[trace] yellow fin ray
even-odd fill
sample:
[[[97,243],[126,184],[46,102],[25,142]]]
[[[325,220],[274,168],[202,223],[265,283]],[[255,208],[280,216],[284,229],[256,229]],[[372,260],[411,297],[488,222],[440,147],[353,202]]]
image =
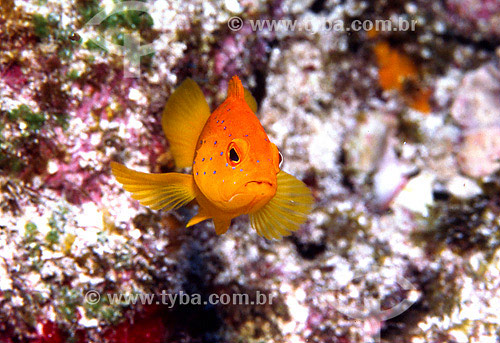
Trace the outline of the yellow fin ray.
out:
[[[171,151],[178,168],[188,167],[192,165],[197,143],[204,126],[210,115],[210,109],[201,90],[193,80],[188,78],[175,90],[168,100],[165,106],[162,117],[162,124],[163,130],[169,142]]]
[[[277,190],[275,196],[265,205],[257,211],[249,214],[251,225],[259,234],[267,239],[279,239],[284,236],[287,236],[298,229],[301,224],[305,221],[312,208],[313,200],[311,192],[304,183],[292,176],[280,170],[277,176]]]
[[[184,206],[195,198],[195,190],[194,181],[192,175],[176,173],[154,174],[143,173],[132,170],[116,162],[111,162],[111,169],[117,181],[123,185],[124,189],[132,193],[132,198],[139,201],[143,205],[147,206],[154,210],[158,210],[164,208],[168,211]]]
[[[279,231],[274,228],[281,225],[275,221],[273,217],[269,217],[265,210],[264,211],[250,217],[251,226],[256,229],[257,233],[265,238],[269,240],[276,239],[276,240],[282,238],[280,237],[286,235],[280,235]]]

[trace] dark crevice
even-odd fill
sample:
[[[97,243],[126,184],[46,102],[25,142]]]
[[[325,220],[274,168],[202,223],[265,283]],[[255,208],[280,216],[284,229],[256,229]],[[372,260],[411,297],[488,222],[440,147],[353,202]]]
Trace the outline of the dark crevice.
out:
[[[257,69],[254,73],[256,84],[255,88],[252,89],[251,92],[255,99],[259,109],[263,100],[266,96],[266,70]]]
[[[213,260],[214,256],[207,253],[201,245],[192,242],[185,250],[185,259],[183,262],[185,270],[184,275],[185,280],[182,285],[184,295],[186,299],[191,299],[189,303],[180,303],[180,297],[172,312],[172,317],[175,318],[175,326],[178,330],[173,338],[181,338],[186,336],[199,338],[203,342],[224,342],[220,338],[217,333],[223,324],[218,307],[209,303],[209,296],[213,291],[213,279],[215,274],[219,272],[221,267],[218,262]],[[197,305],[195,297],[200,296],[201,303]]]
[[[314,13],[319,13],[326,9],[325,8],[326,0],[315,0],[311,5],[309,9]]]
[[[275,39],[267,42],[268,48],[265,59],[262,61],[256,61],[257,65],[260,65],[254,71],[254,75],[256,84],[255,87],[250,90],[255,99],[257,103],[258,108],[260,108],[262,102],[268,93],[266,92],[267,86],[267,81],[266,76],[268,75],[268,71],[270,58],[270,53],[274,47],[278,45],[279,41]]]
[[[321,254],[326,250],[326,244],[322,242],[321,243],[313,242],[301,242],[296,238],[294,236],[293,240],[295,245],[296,245],[297,251],[301,257],[307,260],[313,260]]]
[[[346,189],[353,193],[356,191],[354,183],[351,180],[348,174],[346,164],[346,153],[344,149],[342,149],[339,158],[339,164],[343,166],[342,178],[341,183]]]
[[[453,41],[461,45],[466,45],[473,46],[477,50],[481,50],[486,51],[490,53],[495,53],[497,47],[500,46],[500,40],[488,40],[484,39],[480,40],[475,40],[471,38],[466,37],[459,34],[448,33],[436,36],[442,38],[445,42],[449,42]]]

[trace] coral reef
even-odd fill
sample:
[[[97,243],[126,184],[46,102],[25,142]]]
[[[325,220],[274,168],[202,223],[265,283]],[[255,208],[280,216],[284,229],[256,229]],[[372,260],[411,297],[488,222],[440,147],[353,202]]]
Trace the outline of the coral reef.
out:
[[[497,342],[500,331],[498,310],[500,297],[500,63],[500,9],[496,1],[479,0],[431,2],[310,0],[143,1],[147,12],[129,9],[113,13],[114,1],[6,0],[0,8],[0,292],[0,342],[367,342]],[[199,83],[213,110],[224,98],[229,78],[236,73],[257,98],[259,119],[284,156],[283,168],[309,185],[316,201],[312,215],[299,231],[280,241],[268,241],[255,234],[245,218],[238,218],[227,233],[218,237],[208,222],[185,230],[184,225],[195,212],[194,205],[174,212],[151,211],[135,202],[110,175],[109,161],[118,161],[139,171],[169,172],[176,169],[159,121],[164,105],[174,88],[188,76]],[[415,20],[414,30],[351,31],[300,26],[309,23],[342,22],[344,29],[356,21],[377,20]],[[152,47],[134,68],[119,51],[128,44]],[[296,20],[297,27],[255,27],[255,20]],[[212,296],[248,296],[248,303],[212,304]],[[191,303],[157,301],[165,294],[190,297]],[[391,316],[386,311],[407,300],[412,305]],[[98,25],[86,25],[98,12],[106,15]],[[238,16],[242,27],[230,28],[227,21]],[[135,298],[151,294],[154,299]]]

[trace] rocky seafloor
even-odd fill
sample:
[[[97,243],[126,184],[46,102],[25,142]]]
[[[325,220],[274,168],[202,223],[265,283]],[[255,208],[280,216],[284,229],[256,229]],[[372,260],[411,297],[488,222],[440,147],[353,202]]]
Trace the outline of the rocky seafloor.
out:
[[[499,342],[500,332],[500,3],[494,0],[392,1],[326,0],[304,1],[200,1],[146,1],[147,11],[127,10],[112,14],[114,1],[2,0],[0,14],[0,342],[336,342]],[[278,242],[259,237],[244,216],[236,219],[227,234],[217,236],[210,221],[185,230],[184,224],[197,211],[194,205],[169,213],[142,208],[110,175],[109,161],[118,161],[136,170],[167,173],[175,168],[159,119],[168,96],[182,80],[190,76],[201,86],[213,110],[224,98],[229,77],[237,74],[252,92],[259,105],[258,115],[271,140],[277,144],[284,157],[283,169],[304,181],[312,190],[315,200],[314,210],[300,230]],[[354,20],[416,21],[413,30],[323,30],[306,23],[342,22],[347,28]],[[202,304],[132,304],[109,301],[112,294],[159,294],[199,295]],[[261,294],[273,295],[275,301],[262,304],[204,304],[211,294],[248,294],[253,301]],[[135,67],[126,63],[120,51],[130,37],[151,49]],[[297,29],[254,29],[251,20],[298,20]],[[232,31],[227,22],[234,15],[243,19],[242,26]],[[98,25],[87,24],[101,10],[105,15]],[[91,293],[102,295],[99,302],[89,298]]]

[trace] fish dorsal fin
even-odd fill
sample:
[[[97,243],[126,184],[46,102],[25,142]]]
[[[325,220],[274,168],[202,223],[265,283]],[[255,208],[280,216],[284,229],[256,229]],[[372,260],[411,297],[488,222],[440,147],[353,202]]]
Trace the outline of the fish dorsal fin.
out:
[[[231,79],[228,86],[227,98],[233,97],[241,99],[244,99],[244,89],[242,84],[239,78],[235,74]]]
[[[254,114],[257,113],[257,103],[255,99],[252,95],[250,91],[248,89],[244,88],[244,97],[245,101],[248,105]]]
[[[275,196],[265,205],[257,211],[249,214],[251,225],[257,232],[261,236],[267,239],[280,239],[284,236],[287,236],[298,229],[301,224],[305,222],[312,208],[313,200],[310,190],[303,182],[284,172],[280,171],[277,176],[277,190]]]
[[[116,162],[111,162],[111,168],[116,180],[122,184],[125,190],[132,193],[132,198],[139,201],[142,205],[147,206],[154,210],[158,210],[163,208],[168,211],[182,207],[191,201],[195,198],[195,189],[193,176],[189,174],[174,173],[154,174],[143,173],[132,170]]]
[[[169,142],[171,151],[177,167],[180,168],[191,166],[193,162],[196,146],[200,135],[206,122],[210,115],[210,109],[201,90],[198,86],[192,79],[188,78],[175,90],[168,100],[164,109],[162,117],[162,124],[163,130]]]

